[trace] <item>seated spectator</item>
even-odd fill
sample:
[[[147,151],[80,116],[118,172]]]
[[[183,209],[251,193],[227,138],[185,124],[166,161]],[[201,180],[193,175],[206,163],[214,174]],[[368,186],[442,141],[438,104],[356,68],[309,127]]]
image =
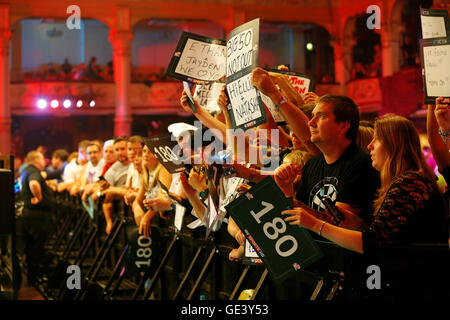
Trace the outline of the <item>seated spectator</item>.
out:
[[[57,184],[58,183],[62,182],[62,178],[64,171],[65,167],[67,164],[68,154],[66,150],[62,149],[58,149],[53,152],[51,161],[51,165],[46,167],[45,170],[47,173],[47,180],[51,180],[55,179]]]
[[[59,183],[57,188],[59,192],[66,190],[70,191],[73,186],[79,179],[82,172],[84,166],[87,162],[86,148],[90,144],[90,140],[83,140],[78,144],[78,148],[77,157],[71,159],[65,167],[62,178],[63,182]]]
[[[61,69],[63,73],[64,73],[66,77],[67,76],[72,72],[72,66],[69,64],[68,59],[69,58],[65,58],[64,62],[61,66]]]
[[[102,73],[102,76],[103,80],[108,81],[114,81],[114,75],[113,62],[111,61],[109,61],[104,69]]]
[[[91,57],[91,58],[86,71],[85,73],[85,77],[91,80],[97,80],[101,79],[101,70],[99,66],[97,65],[96,61],[96,57]]]

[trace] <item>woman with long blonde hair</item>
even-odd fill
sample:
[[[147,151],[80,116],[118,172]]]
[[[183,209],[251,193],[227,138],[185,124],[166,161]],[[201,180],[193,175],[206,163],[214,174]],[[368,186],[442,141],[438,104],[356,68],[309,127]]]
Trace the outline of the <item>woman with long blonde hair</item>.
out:
[[[378,120],[375,124],[374,138],[368,147],[372,160],[372,166],[380,172],[381,178],[381,186],[378,192],[374,207],[374,214],[368,228],[361,232],[332,225],[313,216],[301,207],[281,212],[286,216],[285,220],[309,229],[347,249],[365,254],[390,242],[401,243],[429,243],[445,241],[446,237],[442,231],[445,219],[445,213],[444,204],[436,183],[436,178],[431,170],[427,165],[421,150],[419,136],[417,131],[411,121],[403,117],[390,115]]]
[[[168,202],[169,207],[171,203],[164,193],[160,185],[163,184],[167,189],[170,188],[172,178],[170,174],[158,161],[147,146],[144,145],[142,157],[142,171],[140,180],[141,184],[137,195],[132,207],[136,224],[139,226],[139,233],[147,237],[151,232],[151,228],[150,224],[151,220],[160,210],[159,205],[154,204],[148,205],[147,201],[151,199],[154,200],[158,199],[167,202]],[[145,212],[143,208],[147,209]]]

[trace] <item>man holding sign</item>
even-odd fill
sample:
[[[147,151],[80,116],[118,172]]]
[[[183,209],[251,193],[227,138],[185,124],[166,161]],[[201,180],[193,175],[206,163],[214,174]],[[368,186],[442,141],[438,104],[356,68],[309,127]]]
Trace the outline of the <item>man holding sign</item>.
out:
[[[313,118],[309,121],[303,113],[279,92],[268,73],[261,69],[256,69],[253,73],[253,84],[266,95],[270,97],[281,111],[288,124],[297,136],[309,136],[308,141],[321,151],[303,166],[302,177],[298,190],[294,190],[293,184],[298,168],[294,165],[282,165],[275,171],[275,180],[286,196],[291,197],[296,196],[299,201],[297,210],[305,210],[319,217],[332,223],[353,228],[361,228],[360,218],[367,223],[375,193],[380,183],[378,173],[372,168],[370,156],[356,145],[355,141],[359,123],[359,109],[349,97],[328,95],[320,98],[313,111]],[[334,217],[333,212],[336,208],[343,216]],[[309,134],[305,132],[305,122],[309,128]]]

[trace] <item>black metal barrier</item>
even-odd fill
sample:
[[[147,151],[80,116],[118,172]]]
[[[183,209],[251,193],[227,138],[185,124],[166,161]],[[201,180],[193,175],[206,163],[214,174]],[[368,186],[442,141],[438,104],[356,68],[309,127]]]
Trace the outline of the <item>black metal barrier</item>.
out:
[[[194,219],[192,215],[186,213],[181,231],[177,231],[173,226],[173,219],[166,220],[155,217],[152,221],[152,236],[147,240],[138,235],[138,228],[135,224],[131,210],[122,201],[114,203],[114,226],[110,234],[106,235],[101,201],[97,204],[92,218],[82,205],[80,197],[71,197],[66,192],[57,194],[58,208],[52,215],[54,231],[46,246],[53,257],[52,271],[42,283],[42,291],[48,299],[69,300],[145,300],[150,299],[173,300],[189,300],[208,299],[235,300],[274,299],[333,300],[361,299],[366,297],[389,298],[384,294],[392,288],[399,288],[405,292],[411,292],[411,288],[419,288],[426,298],[448,298],[448,283],[450,266],[448,245],[392,247],[384,251],[384,259],[373,262],[358,254],[351,252],[321,238],[316,240],[324,254],[324,258],[280,284],[274,283],[263,265],[249,265],[228,261],[229,252],[238,245],[227,232],[225,225],[205,239],[205,228],[190,229],[185,226]],[[384,261],[381,265],[383,286],[382,290],[370,290],[365,286],[369,275],[366,271],[369,264]],[[415,278],[402,277],[398,282],[396,276],[405,272],[401,269],[410,267],[418,261],[416,273],[410,272]],[[72,265],[80,268],[80,278],[78,284],[70,269]],[[416,285],[418,276],[421,280],[420,287]]]

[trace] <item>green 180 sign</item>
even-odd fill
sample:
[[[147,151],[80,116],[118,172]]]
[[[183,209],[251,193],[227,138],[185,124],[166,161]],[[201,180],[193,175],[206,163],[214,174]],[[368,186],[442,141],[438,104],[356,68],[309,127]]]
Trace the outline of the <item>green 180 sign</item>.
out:
[[[293,207],[270,176],[256,185],[245,194],[241,196],[227,206],[227,212],[231,215],[266,266],[270,273],[273,280],[279,282],[296,272],[310,265],[322,257],[322,252],[312,238],[307,230],[286,223],[281,215],[281,211]]]

